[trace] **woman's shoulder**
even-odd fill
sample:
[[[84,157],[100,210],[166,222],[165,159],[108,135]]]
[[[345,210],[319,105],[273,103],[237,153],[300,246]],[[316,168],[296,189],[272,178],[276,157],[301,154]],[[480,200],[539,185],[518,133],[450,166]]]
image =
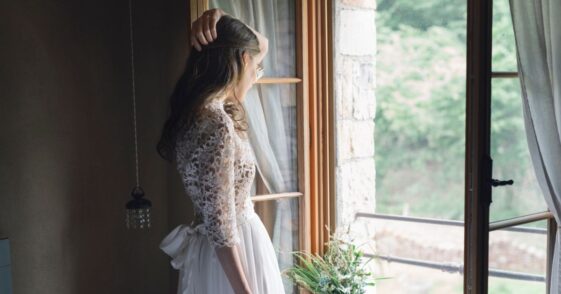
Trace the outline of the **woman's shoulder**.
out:
[[[215,102],[210,102],[203,106],[199,112],[194,116],[189,126],[184,131],[177,143],[178,152],[178,156],[183,157],[188,155],[186,154],[194,154],[196,150],[201,150],[206,148],[209,146],[222,145],[218,143],[234,137],[235,129],[231,119],[219,103]]]
[[[196,120],[197,123],[204,127],[200,130],[204,131],[220,129],[226,129],[229,131],[233,131],[233,122],[230,117],[226,112],[223,107],[222,102],[218,101],[212,101],[204,105],[201,110]]]
[[[188,137],[191,137],[196,134],[213,134],[218,133],[229,134],[235,132],[233,121],[223,108],[223,104],[218,101],[211,101],[201,107],[200,111],[196,114],[187,130]]]

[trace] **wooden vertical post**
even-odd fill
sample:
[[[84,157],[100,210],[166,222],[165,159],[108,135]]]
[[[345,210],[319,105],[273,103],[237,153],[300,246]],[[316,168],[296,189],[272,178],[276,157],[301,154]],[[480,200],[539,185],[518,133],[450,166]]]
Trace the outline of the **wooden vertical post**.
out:
[[[465,199],[464,294],[486,294],[488,289],[488,250],[489,228],[489,209],[491,202],[491,179],[492,161],[490,155],[490,125],[491,93],[491,36],[492,14],[492,1],[482,0],[468,0],[467,39],[467,88],[466,107],[467,111],[466,124]]]

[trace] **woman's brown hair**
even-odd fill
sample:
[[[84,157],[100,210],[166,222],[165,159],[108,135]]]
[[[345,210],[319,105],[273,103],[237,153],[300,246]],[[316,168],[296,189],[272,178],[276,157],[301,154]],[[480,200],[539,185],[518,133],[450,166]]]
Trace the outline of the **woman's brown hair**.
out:
[[[234,93],[233,89],[241,80],[244,68],[243,53],[247,51],[250,55],[255,56],[260,52],[257,36],[241,21],[228,15],[223,15],[216,24],[217,38],[207,45],[203,45],[200,52],[193,48],[187,60],[185,70],[177,82],[169,103],[169,116],[164,125],[160,139],[157,145],[157,150],[161,157],[171,162],[175,156],[175,151],[178,134],[185,128],[189,126],[205,104],[218,95],[224,95],[224,93]],[[237,97],[228,97],[225,102],[225,110],[235,123],[236,129],[247,130],[244,108]]]

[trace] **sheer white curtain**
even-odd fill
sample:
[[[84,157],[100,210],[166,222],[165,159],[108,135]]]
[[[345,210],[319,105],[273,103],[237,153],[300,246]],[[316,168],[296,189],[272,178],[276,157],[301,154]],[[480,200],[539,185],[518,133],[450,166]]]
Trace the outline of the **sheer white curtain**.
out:
[[[511,9],[518,53],[518,65],[523,97],[523,103],[526,133],[534,168],[542,191],[549,209],[555,216],[557,223],[561,225],[561,54],[561,0],[510,0]],[[558,226],[557,230],[551,277],[549,282],[550,293],[561,293],[561,233]]]
[[[292,191],[297,191],[296,152],[292,147],[295,139],[294,132],[295,117],[291,111],[287,111],[285,106],[294,100],[295,91],[293,86],[280,85],[256,85],[247,94],[244,104],[248,117],[250,141],[257,160],[257,167],[267,188],[271,194]],[[265,70],[265,76],[294,76],[295,72],[294,41],[294,12],[293,1],[259,0],[210,0],[209,7],[219,7],[231,15],[243,21],[267,37],[269,41],[269,51],[263,62]],[[290,253],[294,249],[295,239],[293,228],[298,211],[294,201],[278,200],[276,206],[274,225],[272,236],[273,243],[276,250],[281,270],[285,269],[293,264],[293,259]],[[292,284],[284,278],[286,293],[292,293]]]

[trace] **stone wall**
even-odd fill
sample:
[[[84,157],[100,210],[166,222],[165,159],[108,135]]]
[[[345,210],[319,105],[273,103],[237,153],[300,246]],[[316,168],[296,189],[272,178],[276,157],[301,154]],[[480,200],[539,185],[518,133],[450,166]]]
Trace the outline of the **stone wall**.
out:
[[[375,171],[374,148],[374,120],[376,108],[375,91],[375,63],[376,41],[375,14],[376,0],[336,0],[334,7],[334,61],[336,128],[336,169],[337,227],[342,228],[350,228],[355,236],[372,236],[363,220],[355,221],[355,214],[359,211],[375,212]]]

